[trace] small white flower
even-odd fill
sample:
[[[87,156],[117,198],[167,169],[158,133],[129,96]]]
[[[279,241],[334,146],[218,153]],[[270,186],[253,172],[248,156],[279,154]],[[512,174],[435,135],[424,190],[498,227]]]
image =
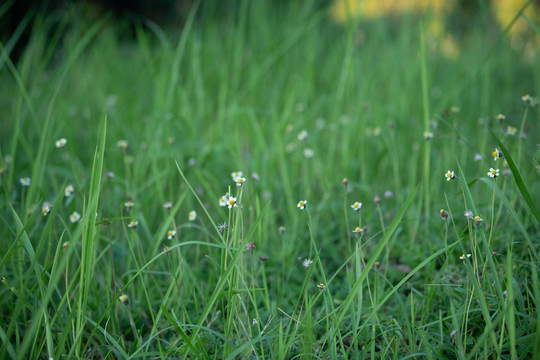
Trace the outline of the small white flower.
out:
[[[128,201],[124,203],[124,208],[125,206],[126,211],[130,211],[134,205],[135,204],[131,201]]]
[[[229,193],[226,193],[226,194],[220,197],[219,200],[219,206],[221,206],[223,207],[228,205],[227,200],[228,202],[229,197]]]
[[[60,138],[62,139],[57,140],[55,143],[56,148],[64,148],[66,146],[67,142],[68,141],[64,138]]]
[[[448,170],[445,175],[447,181],[452,180],[450,179],[455,179],[455,176],[454,171],[452,171]]]
[[[304,259],[302,265],[304,268],[308,268],[312,265],[313,261],[314,260],[308,259]]]
[[[489,177],[494,178],[498,177],[499,175],[499,169],[496,169],[490,168],[487,174],[488,174]]]
[[[476,153],[474,157],[474,160],[475,162],[480,161],[484,159],[484,156],[478,153]]]
[[[362,203],[360,202],[356,202],[350,207],[355,211],[359,212],[362,206]]]
[[[507,126],[507,128],[506,132],[509,136],[510,135],[514,136],[516,134],[517,130],[515,127],[511,126]]]
[[[47,202],[45,202],[42,207],[42,212],[45,217],[51,210],[52,206],[52,204],[48,202]]]
[[[196,212],[193,210],[194,211],[190,211],[189,216],[189,221],[193,221],[196,220],[197,216]]]
[[[307,140],[309,137],[308,132],[306,130],[302,130],[298,135],[298,137],[297,135],[298,140],[303,141]]]
[[[243,176],[243,172],[241,171],[235,171],[231,173],[231,176],[234,181],[236,181],[236,178],[241,177]]]
[[[459,257],[460,261],[461,259],[464,263],[466,259],[471,257],[473,255],[469,254],[465,255],[466,254],[463,254]]]
[[[79,221],[81,217],[81,215],[76,211],[75,211],[70,215],[70,219],[71,223],[75,223]]]
[[[170,210],[172,207],[172,202],[167,202],[163,204],[163,206],[166,210]]]
[[[70,184],[66,186],[64,194],[65,194],[65,197],[68,197],[72,195],[74,191],[75,190],[73,185]]]
[[[236,197],[229,196],[226,202],[229,209],[234,208],[232,207],[237,207],[237,201]]]
[[[174,238],[176,234],[176,231],[174,230],[169,230],[167,234],[168,239],[170,240]]]
[[[312,149],[306,148],[303,153],[305,158],[308,159],[313,157],[314,155],[314,151]]]
[[[302,210],[304,210],[307,206],[307,200],[302,200],[298,202],[297,207],[301,209]]]
[[[503,153],[496,148],[495,149],[492,153],[492,155],[494,158],[494,160],[498,160],[496,159],[501,158],[503,157]]]
[[[423,135],[425,140],[431,140],[429,139],[433,138],[433,133],[429,131],[424,131]]]
[[[138,224],[138,221],[130,221],[132,222],[128,223],[128,227],[133,229],[137,229],[136,228]]]
[[[364,228],[360,228],[358,225],[352,232],[354,233],[356,237],[359,237],[363,235],[365,231]]]
[[[125,151],[127,150],[129,146],[127,141],[125,140],[119,140],[117,143],[117,147],[118,147]]]
[[[19,180],[22,186],[30,186],[31,179],[28,177],[22,177],[24,178],[20,178],[20,180]]]
[[[236,186],[239,187],[243,186],[243,185],[246,180],[246,178],[244,177],[239,176],[233,179],[236,183]]]
[[[123,294],[119,296],[119,298],[120,302],[124,305],[128,305],[129,303],[129,297],[127,295]]]
[[[464,216],[468,219],[474,220],[472,219],[474,219],[474,215],[473,215],[472,211],[468,210],[466,212],[465,210]]]

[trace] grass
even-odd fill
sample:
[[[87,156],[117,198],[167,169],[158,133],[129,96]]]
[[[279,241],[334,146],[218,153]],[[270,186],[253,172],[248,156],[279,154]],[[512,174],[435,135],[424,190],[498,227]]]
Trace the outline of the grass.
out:
[[[19,28],[34,24],[26,49],[17,63],[9,57],[20,31],[0,47],[1,162],[0,293],[0,358],[18,359],[37,358],[205,358],[503,359],[540,357],[538,255],[538,110],[521,96],[539,94],[538,35],[532,19],[530,37],[517,41],[493,25],[470,30],[461,41],[458,58],[446,58],[431,34],[418,24],[416,15],[335,25],[328,20],[326,9],[306,1],[270,7],[267,2],[242,2],[224,16],[210,1],[195,5],[181,28],[162,29],[146,21],[133,25],[106,15],[95,19],[75,5],[58,18],[29,14]],[[242,170],[246,183],[238,188],[230,174]],[[220,208],[218,199],[227,192],[237,201]],[[501,170],[498,178],[487,177],[490,167]],[[489,24],[488,14],[479,14],[478,23]],[[65,148],[54,147],[60,137],[68,140]],[[497,147],[504,157],[494,160],[491,154]],[[63,194],[70,183],[76,190],[71,196]],[[455,179],[445,181],[446,170],[454,171]],[[30,186],[23,186],[18,179],[30,176]],[[467,209],[482,220],[465,218]],[[297,207],[299,200],[308,200],[304,211]],[[350,208],[355,201],[363,204],[357,212]],[[502,124],[495,119],[500,112],[507,116]],[[77,222],[69,221],[75,211],[81,215]],[[45,202],[51,203],[45,216],[42,209]],[[299,141],[302,129],[309,136]]]

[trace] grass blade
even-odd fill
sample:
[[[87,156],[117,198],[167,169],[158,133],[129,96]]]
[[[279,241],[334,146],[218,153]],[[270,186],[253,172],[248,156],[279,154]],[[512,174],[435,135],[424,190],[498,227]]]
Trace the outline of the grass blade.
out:
[[[395,216],[379,243],[371,255],[369,260],[366,264],[362,273],[353,286],[349,295],[342,306],[337,316],[336,322],[336,330],[350,310],[349,309],[360,287],[363,283],[373,265],[399,225],[409,206],[415,197],[418,187],[415,190],[411,192],[398,212]]]
[[[498,144],[502,151],[512,172],[512,175],[520,192],[528,206],[530,211],[535,218],[538,224],[540,224],[540,214],[536,207],[528,190],[510,153],[508,150],[496,135],[490,130],[492,135]]]

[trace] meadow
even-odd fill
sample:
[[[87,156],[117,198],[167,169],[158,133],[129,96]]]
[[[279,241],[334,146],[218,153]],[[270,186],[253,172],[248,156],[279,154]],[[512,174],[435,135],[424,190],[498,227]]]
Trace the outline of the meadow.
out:
[[[22,56],[16,62],[8,55],[21,34],[0,45],[0,189],[0,276],[0,358],[5,359],[526,359],[540,358],[540,284],[538,276],[540,166],[538,95],[540,91],[539,26],[517,10],[507,27],[496,26],[488,12],[478,14],[465,34],[458,35],[452,55],[446,54],[442,42],[428,31],[429,15],[410,14],[336,24],[329,19],[329,9],[316,2],[286,2],[275,7],[263,1],[242,1],[234,11],[224,12],[212,2],[195,3],[181,27],[167,29],[145,20],[130,22],[73,5],[63,13],[42,16],[30,13],[20,27],[34,26]],[[517,21],[526,21],[528,33],[511,37],[509,31]]]

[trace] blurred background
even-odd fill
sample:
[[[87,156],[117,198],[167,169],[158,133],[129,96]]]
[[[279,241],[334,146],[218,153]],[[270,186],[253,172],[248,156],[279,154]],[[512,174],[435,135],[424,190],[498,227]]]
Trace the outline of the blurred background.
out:
[[[311,6],[315,5],[328,14],[328,21],[338,26],[345,26],[349,21],[358,22],[366,22],[383,20],[389,23],[395,23],[399,30],[399,19],[404,15],[427,19],[426,28],[429,34],[437,41],[446,57],[455,58],[459,55],[460,43],[470,29],[479,26],[492,28],[495,33],[507,28],[514,47],[519,48],[534,36],[534,31],[523,16],[511,24],[516,12],[523,8],[523,14],[535,24],[539,18],[540,0],[314,0],[309,2]],[[67,12],[76,12],[79,19],[83,22],[91,22],[105,14],[114,16],[116,20],[134,24],[156,25],[170,30],[181,29],[191,9],[200,2],[192,0],[98,0],[78,1],[56,0],[7,0],[0,8],[0,40],[14,61],[18,60],[37,17],[57,18],[59,24]],[[201,0],[198,15],[198,20],[212,18],[218,21],[238,12],[242,1],[238,0]],[[303,0],[273,0],[268,2],[279,11],[294,11],[302,6]],[[357,41],[363,41],[361,32]]]

